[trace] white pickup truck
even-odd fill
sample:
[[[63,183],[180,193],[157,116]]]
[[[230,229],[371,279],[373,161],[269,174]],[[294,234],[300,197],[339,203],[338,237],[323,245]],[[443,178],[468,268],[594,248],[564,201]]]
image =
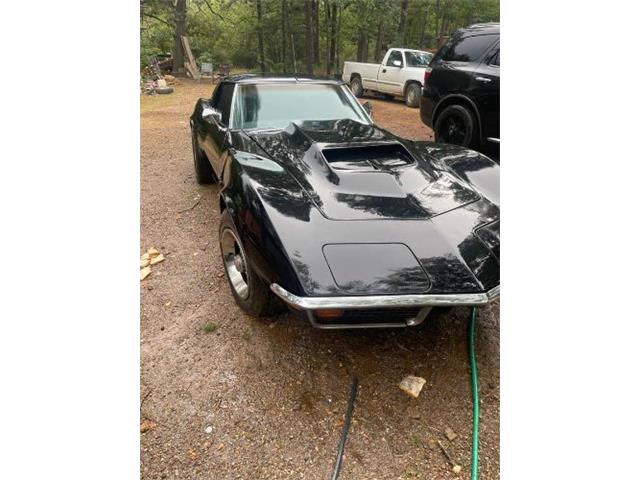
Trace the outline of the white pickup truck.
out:
[[[418,107],[425,71],[433,55],[430,52],[399,48],[392,48],[387,51],[381,64],[350,62],[344,62],[342,79],[351,86],[353,93],[358,97],[362,96],[365,90],[379,92],[387,96],[403,96],[407,105],[414,108]]]

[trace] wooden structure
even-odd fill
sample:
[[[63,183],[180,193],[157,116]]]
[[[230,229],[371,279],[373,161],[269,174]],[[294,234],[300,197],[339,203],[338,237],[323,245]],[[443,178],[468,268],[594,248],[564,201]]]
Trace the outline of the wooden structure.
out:
[[[193,79],[198,80],[200,79],[201,75],[190,48],[189,42],[186,36],[181,36],[180,38],[185,56],[185,60],[184,65],[186,71]]]

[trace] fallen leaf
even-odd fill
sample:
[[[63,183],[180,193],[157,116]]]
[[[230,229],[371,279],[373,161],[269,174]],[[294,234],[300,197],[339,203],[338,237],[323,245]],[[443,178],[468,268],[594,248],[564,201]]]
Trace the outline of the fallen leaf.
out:
[[[151,269],[148,265],[147,267],[141,269],[140,272],[140,278],[141,282],[143,280],[151,274]]]
[[[160,255],[160,251],[155,248],[150,248],[147,253],[148,253],[150,259],[157,256]]]
[[[149,266],[150,262],[151,261],[147,258],[148,259],[141,259],[140,262],[140,268],[143,268]]]
[[[144,433],[156,427],[158,425],[154,422],[149,420],[143,420],[140,425],[140,433]]]
[[[165,257],[161,254],[159,254],[151,259],[150,261],[150,265],[154,265],[165,260]]]
[[[446,427],[444,431],[445,435],[449,441],[453,441],[458,436],[450,427]]]

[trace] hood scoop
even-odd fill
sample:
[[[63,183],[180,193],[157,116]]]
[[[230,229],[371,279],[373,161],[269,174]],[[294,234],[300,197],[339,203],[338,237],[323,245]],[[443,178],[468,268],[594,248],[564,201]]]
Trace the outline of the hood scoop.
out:
[[[390,169],[411,165],[415,163],[408,151],[400,144],[382,144],[375,145],[348,147],[331,147],[322,149],[322,153],[330,167],[337,170],[354,171],[387,171]]]
[[[448,174],[431,170],[424,159],[415,158],[406,146],[387,133],[385,138],[378,138],[384,132],[371,126],[363,125],[350,121],[339,121],[331,125],[335,129],[329,133],[324,123],[321,129],[306,129],[292,123],[286,130],[263,132],[252,132],[251,137],[270,157],[277,161],[292,175],[325,217],[334,220],[410,220],[431,218],[477,200],[478,194]],[[357,133],[363,135],[364,130],[371,134],[366,140],[346,133]]]

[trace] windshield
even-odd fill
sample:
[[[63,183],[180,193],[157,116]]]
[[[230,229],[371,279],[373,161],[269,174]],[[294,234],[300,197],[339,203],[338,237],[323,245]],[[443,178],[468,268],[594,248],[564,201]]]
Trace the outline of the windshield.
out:
[[[299,84],[286,83],[282,84],[254,84],[240,85],[237,92],[235,101],[233,119],[234,128],[250,129],[259,128],[285,128],[290,122],[349,119],[362,123],[370,123],[355,99],[344,86],[324,84]]]
[[[410,67],[425,67],[429,65],[429,63],[433,56],[434,55],[428,52],[418,51],[406,51],[405,53],[407,65]]]

